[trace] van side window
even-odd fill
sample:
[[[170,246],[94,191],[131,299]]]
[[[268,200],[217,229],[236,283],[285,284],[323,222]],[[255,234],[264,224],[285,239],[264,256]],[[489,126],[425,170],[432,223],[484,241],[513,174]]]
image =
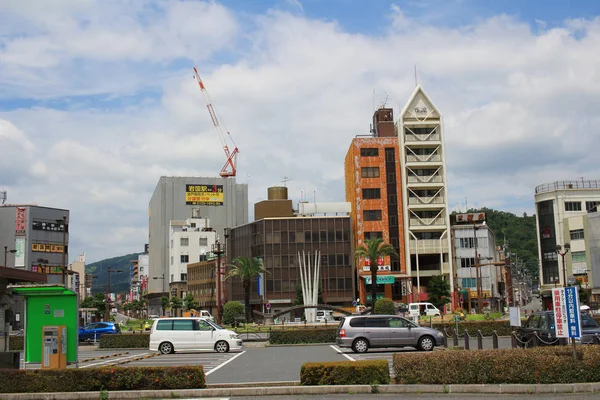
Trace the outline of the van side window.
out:
[[[184,319],[182,320],[173,320],[173,330],[176,331],[190,331],[194,330],[193,327],[193,320],[189,319]]]
[[[208,331],[212,330],[212,326],[206,322],[202,320],[196,320],[196,323],[195,330],[204,331]]]
[[[354,318],[350,320],[350,326],[353,327],[365,327],[365,324],[366,318]]]
[[[407,328],[410,324],[408,321],[400,318],[391,318],[389,321],[389,326],[392,327],[400,327]]]
[[[365,326],[368,327],[387,327],[389,326],[387,318],[368,318]]]
[[[172,330],[172,320],[161,320],[163,321],[158,321],[156,330]]]

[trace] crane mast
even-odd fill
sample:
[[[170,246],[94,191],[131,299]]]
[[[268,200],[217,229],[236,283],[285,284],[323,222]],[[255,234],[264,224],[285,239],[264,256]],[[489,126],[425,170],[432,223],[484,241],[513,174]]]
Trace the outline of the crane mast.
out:
[[[194,69],[194,76],[204,97],[206,104],[208,110],[215,129],[218,134],[226,156],[226,162],[220,172],[220,177],[235,177],[237,170],[237,156],[239,151],[229,131],[223,129],[209,95],[201,78],[195,66]],[[233,150],[230,150],[227,139],[233,144]]]

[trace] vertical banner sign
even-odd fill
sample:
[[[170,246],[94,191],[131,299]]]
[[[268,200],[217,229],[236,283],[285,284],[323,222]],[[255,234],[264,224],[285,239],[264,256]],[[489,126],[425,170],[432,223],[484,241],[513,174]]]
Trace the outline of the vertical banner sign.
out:
[[[553,307],[555,315],[555,324],[556,336],[559,338],[581,338],[581,321],[580,316],[578,291],[577,287],[567,287],[565,288],[558,288],[552,290]]]
[[[578,288],[574,286],[564,288],[566,302],[567,316],[568,336],[571,338],[581,338],[581,323],[579,301]]]
[[[556,288],[552,290],[552,299],[553,307],[555,318],[555,329],[556,337],[561,338],[568,338],[567,319],[567,313],[565,295],[565,290],[562,288]]]
[[[16,210],[15,231],[15,235],[18,236],[25,236],[26,228],[26,208],[21,208],[17,207]]]
[[[17,267],[24,267],[25,265],[25,238],[23,237],[19,237],[15,239],[15,262],[14,266]]]

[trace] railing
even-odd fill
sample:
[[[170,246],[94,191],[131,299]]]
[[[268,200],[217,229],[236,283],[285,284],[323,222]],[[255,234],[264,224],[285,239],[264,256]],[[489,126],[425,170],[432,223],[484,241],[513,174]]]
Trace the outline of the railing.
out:
[[[418,155],[420,156],[410,154],[406,156],[406,161],[409,162],[441,162],[442,160],[440,155]]]
[[[428,253],[438,253],[442,250],[447,252],[448,248],[447,240],[442,240],[440,245],[440,239],[424,239],[419,241],[411,240],[409,242],[409,247],[412,255],[413,254],[418,251],[419,254]]]
[[[539,185],[535,189],[535,194],[537,194],[557,190],[582,189],[600,189],[600,180],[570,180],[566,181],[556,181],[552,183],[547,183]]]
[[[439,141],[440,137],[439,133],[435,133],[430,135],[428,134],[418,134],[406,133],[405,138],[405,142],[413,142],[434,141]]]
[[[408,183],[442,183],[444,179],[440,176],[433,175],[427,176],[416,176],[412,175],[414,176],[408,176]]]
[[[428,226],[445,225],[445,219],[440,217],[436,218],[422,218],[420,219],[416,218],[412,218],[408,221],[410,221],[410,225],[411,227],[416,226]]]
[[[443,197],[439,197],[435,196],[437,197],[409,197],[409,205],[419,205],[438,204],[444,204],[444,199]]]

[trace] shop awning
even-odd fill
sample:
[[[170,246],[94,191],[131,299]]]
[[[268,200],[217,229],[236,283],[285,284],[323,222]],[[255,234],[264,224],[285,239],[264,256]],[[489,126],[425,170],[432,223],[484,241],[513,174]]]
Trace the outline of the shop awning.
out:
[[[47,283],[47,275],[15,268],[4,267],[0,267],[0,279],[5,279],[11,282],[30,282]]]

